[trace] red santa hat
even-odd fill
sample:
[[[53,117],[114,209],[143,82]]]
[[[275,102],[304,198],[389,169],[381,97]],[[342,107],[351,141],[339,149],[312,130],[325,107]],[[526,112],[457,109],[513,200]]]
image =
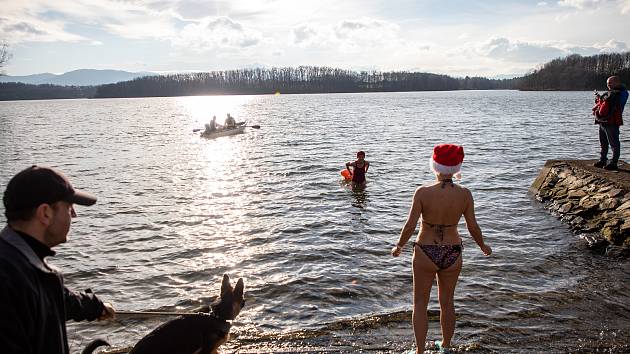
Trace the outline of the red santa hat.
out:
[[[430,164],[432,170],[438,173],[446,175],[450,175],[458,173],[460,171],[464,156],[464,151],[462,146],[451,144],[441,144],[435,146],[432,158]]]

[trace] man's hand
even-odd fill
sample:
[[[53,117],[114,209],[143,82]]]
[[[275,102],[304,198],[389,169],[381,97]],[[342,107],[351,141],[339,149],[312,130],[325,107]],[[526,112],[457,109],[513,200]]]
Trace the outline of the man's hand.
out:
[[[98,318],[98,320],[102,320],[113,319],[116,317],[116,312],[112,304],[108,303],[103,303],[103,310],[101,314]]]

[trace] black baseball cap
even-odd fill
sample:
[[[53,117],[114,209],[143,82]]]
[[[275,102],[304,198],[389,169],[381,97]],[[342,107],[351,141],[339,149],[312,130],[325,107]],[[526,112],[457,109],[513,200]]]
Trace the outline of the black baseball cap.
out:
[[[59,201],[65,201],[70,203],[88,206],[95,204],[98,199],[91,194],[74,189],[67,178],[59,171],[48,167],[33,165],[15,175],[9,182],[4,193],[3,201],[7,218],[13,213],[37,208],[40,204],[52,204]]]

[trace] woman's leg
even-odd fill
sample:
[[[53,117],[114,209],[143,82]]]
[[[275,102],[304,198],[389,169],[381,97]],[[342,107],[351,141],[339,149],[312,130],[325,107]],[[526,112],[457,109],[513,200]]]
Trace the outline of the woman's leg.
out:
[[[417,349],[417,353],[424,353],[425,344],[428,326],[427,308],[430,296],[431,289],[436,272],[438,268],[426,255],[419,247],[414,246],[413,267],[413,311],[412,320]]]
[[[437,273],[438,285],[438,295],[440,307],[440,321],[443,339],[442,346],[446,347],[450,347],[451,342],[454,332],[456,319],[455,315],[454,300],[454,293],[459,275],[462,267],[462,256],[461,253],[456,263],[445,269],[441,270]]]

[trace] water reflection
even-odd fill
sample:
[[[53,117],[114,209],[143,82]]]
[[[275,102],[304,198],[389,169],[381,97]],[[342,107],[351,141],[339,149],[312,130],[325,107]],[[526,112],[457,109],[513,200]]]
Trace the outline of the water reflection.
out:
[[[354,199],[352,203],[352,206],[363,209],[366,208],[369,201],[369,195],[366,190],[368,186],[357,184],[348,180],[341,180],[340,184],[343,188],[348,189],[351,193]]]
[[[366,186],[363,186],[352,183],[350,183],[350,187],[352,191],[352,195],[354,198],[354,200],[352,204],[353,206],[359,208],[363,208],[367,207],[368,201],[368,196],[369,196],[366,190]]]

